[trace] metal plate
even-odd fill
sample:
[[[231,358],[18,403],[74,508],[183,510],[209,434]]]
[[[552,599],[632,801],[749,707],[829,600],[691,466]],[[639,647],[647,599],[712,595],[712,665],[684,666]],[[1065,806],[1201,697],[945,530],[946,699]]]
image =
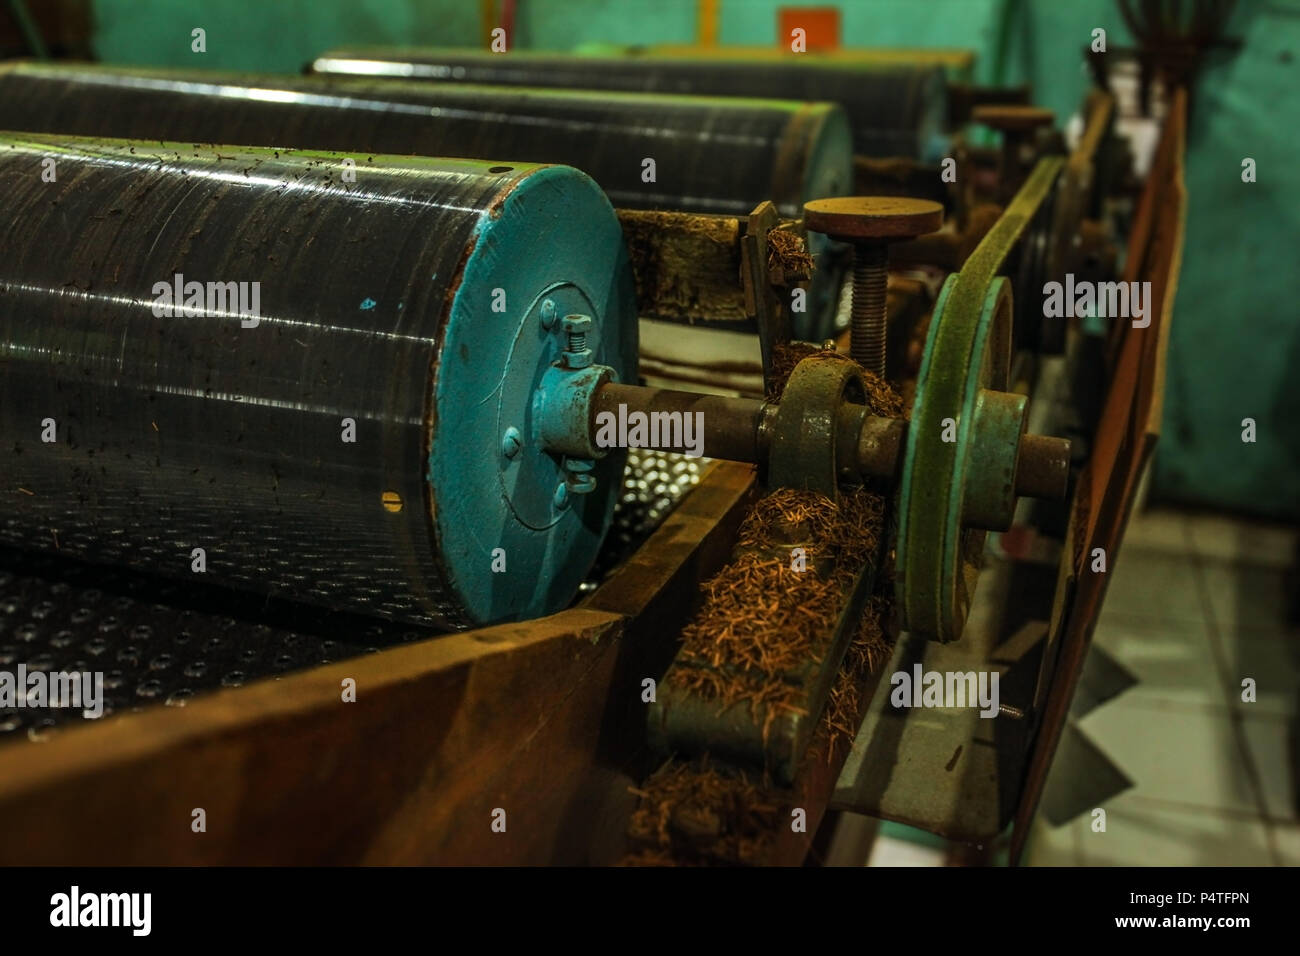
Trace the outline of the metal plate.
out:
[[[47,672],[98,671],[104,672],[104,711],[100,719],[157,706],[183,706],[198,694],[281,676],[433,636],[436,632],[212,587],[166,581],[125,569],[90,565],[53,554],[34,554],[0,547],[0,669],[14,674],[18,665]],[[647,539],[699,481],[708,460],[633,449],[626,469],[612,528],[582,593],[588,593]],[[43,742],[59,729],[91,719],[70,708],[0,707],[0,740]]]
[[[431,631],[327,612],[209,586],[180,585],[122,569],[106,569],[50,555],[36,555],[0,548],[0,669],[14,675],[21,664],[30,672],[103,672],[104,707],[101,719],[158,705],[183,706],[198,693],[232,687],[352,657],[393,644],[429,638]],[[25,738],[39,743],[54,730],[93,718],[69,707],[0,707],[0,741]]]

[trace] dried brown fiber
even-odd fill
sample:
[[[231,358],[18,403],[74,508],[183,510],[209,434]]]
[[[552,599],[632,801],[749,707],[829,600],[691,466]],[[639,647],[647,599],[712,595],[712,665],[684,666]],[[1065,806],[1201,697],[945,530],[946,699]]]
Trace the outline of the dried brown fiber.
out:
[[[892,649],[886,625],[892,607],[889,599],[877,595],[870,599],[864,612],[857,634],[847,650],[844,663],[832,688],[824,719],[829,726],[829,733],[826,760],[831,760],[839,740],[851,741],[857,730],[861,707],[861,686],[870,675],[878,671],[887,661]]]
[[[808,252],[803,238],[795,233],[778,229],[767,232],[767,266],[770,273],[780,272],[789,275],[811,276],[814,269],[814,259]]]
[[[767,398],[774,401],[778,399],[796,365],[802,360],[820,352],[820,347],[807,342],[777,342],[773,350],[772,368],[773,373],[771,386],[768,391]]]
[[[871,489],[841,491],[839,503],[813,492],[782,488],[757,501],[740,527],[737,541],[741,553],[702,586],[703,603],[682,632],[682,645],[670,679],[682,689],[726,707],[747,700],[754,709],[766,705],[768,722],[784,708],[793,708],[800,688],[789,678],[824,653],[853,582],[863,565],[875,559],[884,529],[885,498]],[[784,795],[750,772],[713,764],[706,755],[690,762],[670,760],[633,793],[640,798],[628,831],[635,850],[623,862],[628,865],[680,865],[754,862],[785,820]],[[861,709],[860,688],[890,655],[887,623],[892,610],[888,596],[871,597],[832,688],[824,714],[827,761],[832,761],[841,741],[853,737]],[[868,401],[875,414],[901,415],[903,402],[888,384],[867,372]],[[798,361],[821,350],[804,343],[783,346],[787,363],[782,383]],[[806,571],[792,571],[790,550],[797,545],[806,549]],[[884,568],[877,588],[888,594],[890,568]]]
[[[717,699],[723,707],[742,701],[768,705],[772,711],[792,707],[799,689],[786,679],[825,651],[848,589],[863,564],[873,559],[881,531],[885,499],[861,488],[841,494],[840,506],[816,493],[781,488],[757,503],[740,528],[739,543],[746,551],[703,585],[704,604],[682,632],[683,644],[673,676],[673,683],[706,699]],[[792,571],[789,550],[797,544],[805,549],[807,565],[805,571]]]
[[[632,791],[642,798],[630,821],[629,835],[641,849],[624,860],[627,865],[668,865],[686,863],[737,863],[754,857],[759,847],[775,832],[781,813],[781,804],[745,773],[725,774],[712,766],[707,756],[691,763],[670,762],[661,767],[640,790]]]

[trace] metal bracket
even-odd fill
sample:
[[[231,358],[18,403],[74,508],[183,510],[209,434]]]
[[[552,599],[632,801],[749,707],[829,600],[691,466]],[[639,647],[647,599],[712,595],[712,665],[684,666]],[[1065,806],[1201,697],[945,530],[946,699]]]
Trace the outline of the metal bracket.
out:
[[[776,345],[789,341],[790,335],[786,310],[773,289],[767,264],[768,252],[768,233],[780,223],[775,205],[770,201],[764,201],[755,208],[746,221],[745,232],[741,240],[742,259],[740,280],[744,290],[746,312],[755,321],[759,336],[765,393],[769,394],[773,381],[773,364]]]
[[[848,403],[866,405],[866,386],[861,367],[846,356],[827,351],[809,357],[800,362],[791,374],[772,422],[770,451],[766,482],[769,487],[788,487],[814,491],[838,501],[839,469],[837,432],[840,407]]]

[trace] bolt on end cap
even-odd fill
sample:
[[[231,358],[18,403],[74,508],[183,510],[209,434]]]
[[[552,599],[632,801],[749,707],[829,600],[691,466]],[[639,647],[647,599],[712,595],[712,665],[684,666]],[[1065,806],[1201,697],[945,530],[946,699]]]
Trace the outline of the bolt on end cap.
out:
[[[804,205],[804,224],[808,230],[845,240],[912,238],[937,231],[943,224],[943,206],[935,201],[903,197],[837,197],[810,201]]]
[[[564,317],[562,321],[562,329],[566,332],[585,332],[590,330],[592,326],[592,317],[581,314],[569,314]]]

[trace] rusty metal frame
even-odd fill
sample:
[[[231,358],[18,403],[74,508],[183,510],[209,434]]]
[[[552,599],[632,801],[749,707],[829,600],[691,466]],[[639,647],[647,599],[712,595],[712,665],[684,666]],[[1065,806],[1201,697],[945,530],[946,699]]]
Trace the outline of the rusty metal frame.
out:
[[[973,611],[966,638],[954,645],[936,646],[904,639],[886,670],[906,669],[923,660],[926,671],[997,670],[1002,676],[1002,701],[1010,705],[994,720],[980,720],[969,711],[927,713],[923,722],[890,716],[882,699],[871,704],[839,783],[831,806],[900,821],[960,841],[989,845],[1012,823],[1012,861],[1021,855],[1071,703],[1109,575],[1084,573],[1092,547],[1106,547],[1111,572],[1140,476],[1158,436],[1165,360],[1180,255],[1186,199],[1182,173],[1185,133],[1185,102],[1180,95],[1174,101],[1133,231],[1124,281],[1149,280],[1153,285],[1153,324],[1148,328],[1116,327],[1114,370],[1093,452],[1077,485],[1050,609],[1025,601],[1050,582],[1051,566],[1000,564],[984,572],[978,597],[989,601]],[[1027,595],[1014,593],[1018,577],[1038,579]]]
[[[1058,650],[1049,661],[1051,677],[1018,808],[1011,843],[1011,862],[1020,860],[1078,681],[1109,581],[1115,569],[1123,533],[1135,500],[1140,476],[1149,461],[1160,432],[1166,352],[1182,250],[1187,200],[1184,176],[1187,96],[1181,87],[1175,91],[1154,162],[1137,211],[1123,281],[1152,281],[1152,326],[1140,330],[1121,324],[1114,330],[1113,373],[1092,456],[1080,480],[1066,542],[1051,633],[1061,635]],[[1110,572],[1103,574],[1084,573],[1093,547],[1105,548]]]

